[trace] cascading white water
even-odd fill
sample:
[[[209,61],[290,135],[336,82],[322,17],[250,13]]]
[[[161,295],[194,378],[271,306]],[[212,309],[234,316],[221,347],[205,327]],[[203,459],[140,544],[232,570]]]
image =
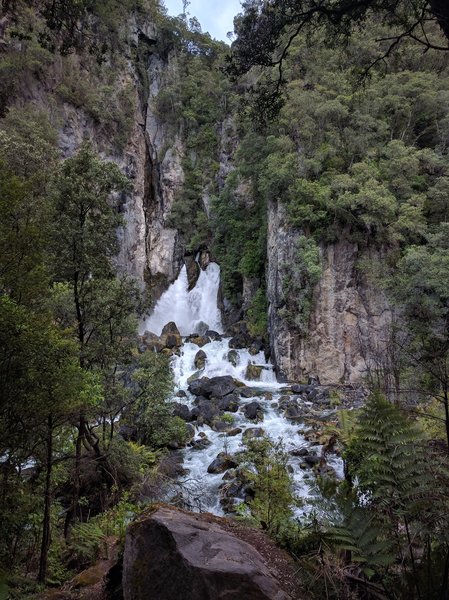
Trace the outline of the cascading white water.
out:
[[[219,514],[223,514],[219,489],[223,482],[223,474],[208,474],[207,468],[220,452],[235,453],[244,448],[243,433],[247,428],[262,427],[265,433],[275,440],[282,438],[286,451],[309,447],[302,433],[302,425],[288,420],[283,415],[277,404],[282,392],[283,384],[278,383],[272,365],[266,361],[263,351],[253,355],[246,349],[233,350],[232,363],[229,354],[229,338],[211,341],[201,347],[206,356],[205,366],[198,375],[194,357],[201,348],[192,342],[184,342],[179,355],[173,357],[172,364],[176,388],[172,400],[194,407],[195,397],[188,390],[188,380],[193,377],[212,377],[228,375],[254,390],[251,398],[240,398],[239,411],[232,414],[233,426],[242,430],[236,435],[229,436],[225,433],[216,431],[208,425],[195,426],[196,435],[206,435],[210,443],[207,447],[183,449],[184,465],[187,471],[185,486],[193,485],[197,491],[197,508]],[[217,302],[220,279],[220,267],[215,263],[211,263],[201,272],[196,285],[189,293],[186,266],[183,267],[178,278],[161,297],[150,317],[145,320],[141,329],[160,335],[164,325],[172,320],[176,323],[182,336],[186,336],[193,332],[200,322],[207,323],[210,329],[222,333],[221,317]],[[310,492],[308,482],[312,476],[300,468],[301,458],[291,455],[290,462],[295,491],[298,497],[306,497]],[[247,419],[243,410],[247,403],[258,401],[264,412],[263,422],[257,424]],[[246,380],[248,364],[256,365],[261,368],[260,381]],[[342,476],[342,461],[335,457],[328,462],[335,470],[338,476]],[[176,395],[180,392],[184,393],[182,400]]]
[[[263,352],[252,355],[245,349],[235,350],[237,355],[236,366],[230,363],[227,356],[229,349],[229,338],[224,338],[220,341],[212,341],[201,348],[206,355],[206,363],[201,375],[209,378],[221,375],[230,375],[255,391],[253,397],[240,399],[240,410],[232,415],[234,422],[232,426],[241,429],[241,433],[230,437],[226,433],[218,432],[207,425],[197,427],[197,433],[204,433],[212,444],[201,450],[188,448],[184,450],[184,466],[188,471],[186,481],[194,483],[196,489],[201,491],[201,499],[200,508],[216,514],[224,514],[221,506],[219,489],[223,482],[223,474],[208,474],[207,467],[223,450],[232,455],[244,449],[243,434],[246,428],[261,427],[274,441],[282,440],[286,451],[310,447],[303,434],[303,425],[287,420],[277,406],[277,402],[284,392],[285,384],[277,383],[272,364],[266,361]],[[194,407],[195,397],[187,391],[187,381],[197,370],[194,363],[195,354],[201,349],[194,343],[185,343],[179,356],[174,356],[172,364],[176,387],[175,394],[181,390],[186,392],[186,397],[181,399],[175,396],[174,400],[187,404],[190,408]],[[292,456],[289,461],[292,468],[292,476],[295,494],[299,498],[305,499],[312,493],[309,484],[314,481],[310,473],[300,468],[303,458]],[[247,403],[258,401],[263,409],[264,415],[263,421],[256,424],[246,418],[242,410]],[[260,381],[246,380],[245,373],[249,362],[263,367]],[[328,460],[329,466],[333,467],[338,477],[343,477],[343,465],[341,459],[333,457]],[[296,510],[297,514],[308,512],[307,502],[303,508]]]
[[[171,321],[175,322],[181,334],[185,336],[196,331],[197,325],[201,322],[207,323],[210,329],[219,333],[223,331],[220,312],[217,299],[220,280],[220,266],[212,261],[205,270],[202,269],[195,287],[189,293],[186,265],[183,266],[177,279],[160,298],[156,305],[152,314],[144,320],[140,328],[141,332],[148,331],[160,335],[165,324]]]

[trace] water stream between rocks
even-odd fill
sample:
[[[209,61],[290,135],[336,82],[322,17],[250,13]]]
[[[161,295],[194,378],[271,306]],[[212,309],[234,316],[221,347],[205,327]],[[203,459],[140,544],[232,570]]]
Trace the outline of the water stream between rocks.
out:
[[[275,441],[281,439],[289,458],[290,469],[296,496],[305,500],[298,512],[307,512],[307,497],[314,495],[314,475],[312,467],[320,462],[322,446],[308,432],[309,428],[304,422],[304,416],[314,416],[318,421],[335,413],[325,393],[316,385],[291,386],[277,382],[272,364],[266,360],[263,350],[255,348],[237,348],[234,340],[221,334],[223,330],[217,300],[220,272],[217,263],[211,263],[201,273],[196,285],[189,293],[185,266],[181,271],[180,276],[161,297],[152,314],[143,324],[142,329],[160,335],[164,324],[174,321],[184,339],[181,347],[171,361],[176,386],[172,398],[175,412],[191,423],[192,440],[182,451],[186,485],[193,482],[200,498],[198,509],[220,515],[234,510],[236,505],[245,499],[245,488],[233,481],[232,468],[210,467],[220,453],[231,457],[244,448],[243,437],[265,434]],[[326,456],[326,469],[339,478],[343,477],[343,464],[338,455],[331,453]],[[208,332],[204,332],[205,322],[210,327]]]

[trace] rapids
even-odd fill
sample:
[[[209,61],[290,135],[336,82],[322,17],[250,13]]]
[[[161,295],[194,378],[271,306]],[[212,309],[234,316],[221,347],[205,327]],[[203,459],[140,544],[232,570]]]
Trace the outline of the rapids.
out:
[[[206,364],[199,377],[211,377],[229,375],[254,390],[254,397],[240,399],[238,412],[232,414],[234,427],[243,430],[239,435],[231,436],[214,430],[208,425],[195,425],[195,437],[206,435],[211,445],[201,449],[186,446],[182,451],[186,473],[184,480],[186,489],[196,496],[196,509],[223,515],[219,489],[223,482],[223,474],[209,474],[206,469],[221,451],[232,455],[244,448],[242,441],[243,432],[248,428],[260,427],[275,441],[282,440],[286,452],[310,447],[304,436],[304,424],[287,420],[277,406],[278,399],[284,394],[285,385],[277,382],[272,363],[266,361],[263,351],[253,356],[248,349],[235,350],[237,357],[234,365],[228,359],[230,337],[222,337],[221,341],[211,341],[200,348],[206,353]],[[159,335],[166,322],[174,321],[183,337],[192,333],[200,322],[208,323],[210,329],[221,333],[223,329],[217,299],[220,280],[220,267],[215,263],[210,263],[206,270],[201,272],[196,287],[189,293],[187,289],[187,274],[184,266],[178,278],[161,297],[152,314],[143,324],[143,328]],[[188,379],[198,372],[194,362],[195,356],[200,349],[195,343],[185,341],[179,352],[172,360],[175,388],[172,400],[194,408],[195,396],[188,391]],[[307,512],[307,497],[315,494],[313,485],[314,477],[310,469],[301,468],[302,457],[291,456],[289,460],[295,493],[298,498],[304,499],[304,506],[297,510],[298,514]],[[256,423],[247,419],[242,411],[244,405],[256,401],[263,407],[264,417],[262,422]],[[260,381],[246,380],[246,370],[249,363],[262,367]],[[329,466],[333,467],[338,477],[343,477],[342,460],[334,456],[327,461]],[[311,402],[302,401],[306,405],[312,406]],[[320,447],[315,447],[315,451],[320,451]]]

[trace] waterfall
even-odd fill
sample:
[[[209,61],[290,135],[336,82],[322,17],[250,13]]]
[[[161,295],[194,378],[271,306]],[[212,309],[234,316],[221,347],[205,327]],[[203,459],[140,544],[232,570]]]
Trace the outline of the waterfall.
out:
[[[220,312],[217,301],[220,281],[220,268],[218,264],[211,262],[205,270],[201,270],[198,280],[194,288],[189,293],[186,265],[183,266],[177,279],[160,298],[156,305],[152,314],[144,320],[141,326],[141,332],[148,331],[160,335],[165,324],[171,321],[175,322],[181,334],[185,336],[195,332],[198,325],[202,322],[207,324],[209,328],[219,333],[223,331]]]
[[[285,385],[277,382],[273,366],[261,350],[257,352],[248,348],[233,349],[228,337],[214,336],[204,343],[204,337],[199,345],[193,340],[184,342],[172,359],[175,388],[169,401],[189,414],[198,407],[198,398],[189,390],[189,382],[201,377],[212,379],[225,376],[238,383],[231,397],[239,404],[232,409],[221,410],[221,415],[211,420],[194,418],[191,427],[194,439],[182,450],[183,464],[186,475],[179,482],[183,490],[183,496],[199,510],[207,510],[216,514],[224,514],[229,506],[223,492],[228,484],[224,472],[208,473],[208,467],[220,453],[237,454],[245,448],[245,431],[257,428],[274,440],[282,440],[287,453],[295,495],[305,501],[303,508],[294,508],[297,517],[313,508],[306,498],[315,494],[310,487],[314,477],[303,467],[304,454],[312,453],[311,459],[317,460],[319,448],[315,447],[305,438],[305,425],[287,416],[282,403],[291,401],[303,411],[311,410],[313,405],[306,397],[294,396]],[[195,332],[200,323],[207,323],[209,328],[221,334],[223,330],[217,300],[220,278],[219,264],[210,263],[206,269],[201,271],[195,287],[189,292],[186,266],[182,268],[178,278],[159,299],[152,314],[142,323],[141,329],[160,335],[164,325],[171,321],[175,322],[182,336]],[[338,478],[343,478],[343,464],[340,457],[334,456],[327,460]],[[259,421],[252,420],[245,414],[245,407],[255,403],[259,406]],[[251,365],[260,371],[256,382],[247,370]],[[196,364],[196,359],[200,348],[205,362],[200,369]],[[216,421],[223,418],[227,419],[228,429],[217,428]],[[244,501],[244,494],[236,492],[231,502],[240,503]],[[216,402],[203,397],[200,402],[212,405]],[[233,479],[235,488],[239,490],[238,479]]]

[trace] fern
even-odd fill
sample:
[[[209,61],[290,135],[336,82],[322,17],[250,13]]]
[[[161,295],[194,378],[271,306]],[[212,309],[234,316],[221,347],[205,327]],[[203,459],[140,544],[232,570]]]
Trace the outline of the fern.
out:
[[[77,523],[72,529],[70,543],[70,554],[74,557],[81,563],[88,563],[92,562],[98,557],[101,548],[104,543],[105,536],[101,528],[98,524],[91,522],[87,523]]]
[[[371,503],[390,516],[392,512],[399,516],[405,513],[414,514],[418,510],[422,499],[427,497],[432,488],[432,476],[428,469],[420,433],[401,410],[391,404],[380,395],[373,395],[360,415],[356,434],[348,448],[346,456],[350,473],[357,482],[357,487],[367,502]]]
[[[342,520],[340,524],[331,528],[328,532],[328,543],[336,550],[342,550],[350,554],[349,562],[357,563],[363,574],[367,577],[371,577],[381,569],[385,568],[394,563],[396,556],[394,550],[394,542],[388,538],[388,534],[383,527],[381,522],[365,509],[346,502],[340,507],[342,512]]]

